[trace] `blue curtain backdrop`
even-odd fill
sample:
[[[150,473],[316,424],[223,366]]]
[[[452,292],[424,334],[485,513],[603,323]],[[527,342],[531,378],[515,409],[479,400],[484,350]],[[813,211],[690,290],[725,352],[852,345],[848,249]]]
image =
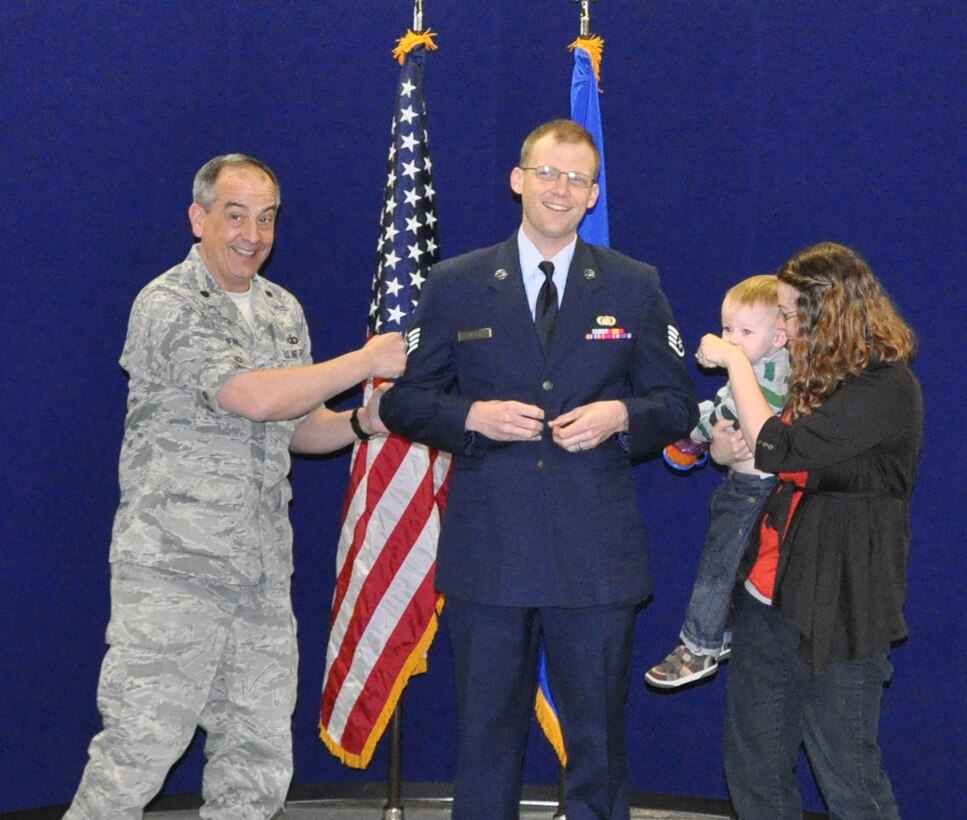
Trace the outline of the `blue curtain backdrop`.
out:
[[[95,691],[108,613],[107,559],[126,386],[118,361],[131,300],[146,282],[183,258],[192,239],[186,216],[193,173],[209,156],[232,150],[254,153],[275,167],[283,183],[283,208],[276,247],[266,274],[299,295],[308,313],[317,358],[341,353],[363,341],[397,67],[389,52],[411,19],[411,2],[382,3],[379,15],[351,0],[227,3],[8,0],[0,6],[3,200],[0,324],[3,363],[0,607],[0,812],[67,802],[80,778],[90,737],[99,729]],[[964,736],[963,473],[964,227],[963,15],[948,3],[854,2],[603,2],[593,5],[593,28],[606,39],[601,102],[607,126],[611,246],[657,265],[689,349],[718,324],[719,297],[738,278],[774,269],[798,248],[826,238],[850,244],[866,255],[922,338],[916,368],[926,391],[927,435],[914,512],[907,613],[912,635],[894,654],[896,674],[883,699],[882,745],[905,818],[966,817]],[[578,7],[566,1],[465,0],[426,6],[441,49],[428,57],[426,83],[444,257],[504,239],[520,218],[506,181],[525,133],[538,122],[566,114]],[[640,674],[673,647],[701,549],[708,494],[720,477],[711,469],[682,478],[651,462],[637,470],[658,593],[637,622],[635,682],[628,708],[633,789],[723,798],[721,742],[725,668],[713,682],[668,697],[645,691]],[[300,624],[300,697],[295,720],[296,783],[382,781],[387,767],[384,747],[366,772],[347,770],[326,752],[316,730],[339,516],[350,461],[346,452],[294,464],[295,605]],[[448,646],[438,638],[428,672],[406,691],[405,779],[445,783],[453,777],[454,722]],[[529,783],[556,783],[554,756],[535,730],[525,769]],[[167,783],[166,793],[198,792],[201,754],[197,741]],[[694,371],[700,395],[711,394],[722,382]],[[821,808],[806,769],[801,775],[811,808]]]

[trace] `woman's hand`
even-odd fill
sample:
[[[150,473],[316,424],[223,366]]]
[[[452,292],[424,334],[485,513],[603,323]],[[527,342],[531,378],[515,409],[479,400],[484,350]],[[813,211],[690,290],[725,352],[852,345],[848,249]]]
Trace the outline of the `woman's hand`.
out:
[[[735,430],[733,422],[728,419],[720,419],[711,429],[711,442],[709,448],[709,452],[713,460],[719,465],[728,466],[751,459],[753,455],[741,431]]]

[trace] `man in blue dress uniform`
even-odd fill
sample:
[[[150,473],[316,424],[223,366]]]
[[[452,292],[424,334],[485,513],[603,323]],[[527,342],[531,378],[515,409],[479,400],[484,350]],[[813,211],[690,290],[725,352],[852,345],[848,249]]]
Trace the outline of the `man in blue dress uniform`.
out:
[[[439,545],[436,586],[446,597],[446,617],[453,650],[459,727],[458,765],[453,808],[454,820],[507,820],[518,817],[524,750],[535,696],[539,640],[542,636],[568,757],[566,807],[567,820],[630,817],[624,715],[630,676],[632,636],[635,612],[651,591],[644,534],[631,465],[684,435],[696,424],[696,404],[673,315],[652,267],[577,238],[577,225],[598,196],[599,153],[589,132],[570,120],[556,120],[536,128],[525,141],[509,184],[522,201],[522,225],[509,241],[438,264],[428,280],[408,336],[409,356],[406,372],[382,400],[381,416],[388,429],[454,454],[451,487]]]

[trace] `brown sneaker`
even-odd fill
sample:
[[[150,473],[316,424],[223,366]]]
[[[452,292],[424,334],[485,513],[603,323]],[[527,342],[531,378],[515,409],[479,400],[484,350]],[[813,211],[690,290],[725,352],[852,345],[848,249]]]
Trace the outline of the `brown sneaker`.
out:
[[[654,686],[662,688],[675,688],[701,679],[712,675],[717,671],[718,661],[712,655],[695,655],[684,645],[679,645],[665,660],[650,669],[645,675],[646,682]]]

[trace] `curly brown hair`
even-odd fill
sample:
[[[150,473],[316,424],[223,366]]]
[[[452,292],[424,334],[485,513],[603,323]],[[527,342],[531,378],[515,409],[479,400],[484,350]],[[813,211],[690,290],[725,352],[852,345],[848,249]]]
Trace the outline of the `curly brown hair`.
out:
[[[788,341],[792,366],[790,381],[790,407],[794,418],[808,415],[831,395],[840,383],[879,363],[911,361],[917,343],[913,331],[901,317],[878,279],[861,256],[847,247],[831,242],[823,242],[799,252],[781,267],[777,274],[778,280],[798,290],[797,311],[798,333]]]

